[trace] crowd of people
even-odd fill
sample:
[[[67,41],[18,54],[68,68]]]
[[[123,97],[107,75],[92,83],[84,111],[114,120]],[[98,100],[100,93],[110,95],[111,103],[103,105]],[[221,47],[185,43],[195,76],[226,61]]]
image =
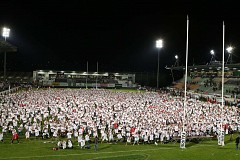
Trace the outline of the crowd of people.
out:
[[[183,97],[179,96],[172,96],[168,91],[152,92],[124,92],[99,89],[40,89],[38,90],[31,90],[24,92],[13,93],[2,97],[0,104],[0,125],[3,135],[9,132],[15,132],[25,135],[26,139],[33,137],[51,138],[59,141],[59,146],[66,148],[72,147],[72,143],[68,141],[62,141],[59,139],[76,140],[81,148],[88,144],[97,140],[104,142],[123,142],[134,145],[140,142],[144,144],[152,143],[153,144],[163,143],[170,140],[174,137],[179,137],[184,123],[187,137],[194,136],[200,136],[217,135],[222,127],[226,134],[239,130],[240,124],[240,109],[234,106],[225,106],[222,108],[220,104],[201,101],[188,97],[185,106],[185,117],[184,119]]]

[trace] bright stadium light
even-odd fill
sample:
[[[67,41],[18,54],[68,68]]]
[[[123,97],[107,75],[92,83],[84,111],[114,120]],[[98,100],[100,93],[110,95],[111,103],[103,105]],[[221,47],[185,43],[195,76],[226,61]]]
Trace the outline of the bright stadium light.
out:
[[[2,35],[4,38],[6,42],[6,38],[9,37],[10,33],[10,29],[5,27],[2,29]],[[4,81],[6,81],[6,50],[4,53]]]
[[[210,53],[212,56],[210,62],[211,65],[213,60],[214,62],[214,59],[215,54],[214,50],[211,50]]]
[[[231,46],[227,47],[226,49],[229,54],[228,58],[226,62],[227,65],[228,61],[231,61],[228,63],[232,64],[232,57],[233,47]]]
[[[214,55],[215,54],[214,50],[212,50],[210,51],[211,55]]]
[[[163,46],[163,41],[164,40],[160,39],[156,41],[156,48],[162,48]]]
[[[230,46],[226,49],[228,53],[232,53],[233,47]]]
[[[175,60],[176,58],[175,65],[173,66],[178,67],[179,65],[179,59],[178,55],[175,55]]]
[[[2,35],[6,40],[7,36],[8,38],[10,34],[10,29],[5,27],[4,27],[2,31]]]
[[[158,48],[158,62],[157,75],[157,89],[159,86],[159,52],[160,50],[163,46],[163,40],[162,39],[158,39],[156,42],[156,48]]]

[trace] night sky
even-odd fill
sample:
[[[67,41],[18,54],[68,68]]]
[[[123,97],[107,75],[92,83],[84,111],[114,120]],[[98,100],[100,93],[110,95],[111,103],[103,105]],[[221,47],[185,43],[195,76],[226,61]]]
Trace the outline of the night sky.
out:
[[[156,72],[157,68],[157,55],[158,51],[155,46],[155,41],[159,38],[164,39],[164,46],[160,51],[160,72],[165,73],[164,67],[172,65],[175,63],[174,55],[178,54],[180,58],[180,65],[185,63],[187,14],[189,17],[189,65],[196,64],[205,64],[211,60],[210,50],[214,49],[218,60],[222,60],[222,23],[225,22],[226,28],[225,44],[235,46],[233,60],[238,63],[240,60],[239,50],[240,46],[240,6],[229,0],[221,0],[210,2],[210,0],[192,1],[183,1],[139,0],[94,0],[65,1],[57,0],[25,1],[1,0],[0,4],[1,8],[0,13],[0,27],[6,26],[11,29],[10,37],[6,40],[19,48],[17,53],[9,53],[7,59],[7,71],[32,71],[38,69],[65,70],[78,70],[82,71],[86,70],[86,62],[89,61],[89,71],[96,71],[96,63],[99,62],[99,72],[104,71],[113,72]],[[1,67],[3,64],[3,53],[1,56]]]

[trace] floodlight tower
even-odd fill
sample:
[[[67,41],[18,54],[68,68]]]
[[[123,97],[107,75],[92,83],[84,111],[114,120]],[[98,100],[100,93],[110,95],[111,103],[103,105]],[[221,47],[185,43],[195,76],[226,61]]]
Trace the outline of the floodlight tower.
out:
[[[233,47],[230,46],[226,49],[229,54],[228,58],[226,62],[227,65],[228,61],[231,61],[228,63],[232,64],[232,55]]]
[[[8,38],[10,34],[10,29],[5,27],[2,29],[2,35],[4,38],[6,42],[7,37]],[[4,81],[6,81],[6,50],[4,53]]]
[[[178,67],[179,66],[179,62],[178,59],[179,59],[178,55],[175,55],[175,59],[176,59],[174,66],[174,67]],[[173,70],[171,66],[171,71],[172,79],[172,83],[174,83],[174,79]]]
[[[163,40],[162,39],[158,39],[156,42],[156,48],[158,48],[158,61],[157,74],[157,89],[159,86],[159,54],[160,50],[163,46]]]
[[[173,65],[178,67],[179,65],[179,59],[178,55],[175,55],[175,60],[176,58],[175,65]]]
[[[212,56],[210,62],[211,65],[213,60],[214,62],[214,59],[215,54],[214,50],[211,50],[210,53]]]

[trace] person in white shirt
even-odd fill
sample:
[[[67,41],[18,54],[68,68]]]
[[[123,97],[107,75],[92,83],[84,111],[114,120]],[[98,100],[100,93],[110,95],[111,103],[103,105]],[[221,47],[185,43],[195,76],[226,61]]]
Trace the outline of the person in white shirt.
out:
[[[35,132],[35,137],[37,138],[39,135],[39,131],[36,127]]]
[[[160,138],[159,132],[156,130],[154,134],[155,144],[159,141],[159,136]]]
[[[120,141],[121,142],[122,141],[122,137],[121,133],[118,133],[117,136],[117,142]]]
[[[42,135],[42,139],[46,138],[50,138],[49,137],[48,129],[46,127],[43,131]]]
[[[63,141],[62,144],[62,149],[66,149],[66,141]]]
[[[62,141],[58,141],[57,145],[59,149],[62,148]]]
[[[70,139],[72,138],[72,132],[69,131],[67,134],[67,138]]]
[[[89,144],[90,138],[88,134],[86,134],[85,137],[85,143],[88,144]]]
[[[148,142],[148,135],[146,133],[143,138],[144,138],[144,143],[142,144],[147,144]]]
[[[26,140],[29,140],[30,136],[30,134],[28,130],[27,130],[25,134],[25,135]]]
[[[127,134],[127,137],[126,146],[129,142],[131,145],[131,137],[129,131]]]
[[[81,135],[78,135],[78,146],[80,146],[81,145],[82,137]]]
[[[0,141],[3,142],[3,134],[4,133],[0,132]]]
[[[56,139],[58,138],[58,133],[56,129],[53,133],[53,138]]]
[[[154,140],[154,136],[152,132],[150,135],[150,141],[152,144]]]
[[[133,145],[135,145],[137,143],[139,146],[139,136],[140,135],[136,134],[134,136],[134,141]]]
[[[78,137],[78,131],[76,130],[74,130],[74,138],[77,139]]]
[[[113,135],[112,132],[109,132],[109,143],[113,141],[114,141]]]
[[[69,139],[67,142],[69,150],[70,149],[74,148],[73,147],[72,141]]]
[[[81,142],[81,149],[84,149],[85,145],[85,139],[82,139]]]
[[[102,135],[102,139],[101,143],[105,141],[108,141],[107,135],[104,131]]]

